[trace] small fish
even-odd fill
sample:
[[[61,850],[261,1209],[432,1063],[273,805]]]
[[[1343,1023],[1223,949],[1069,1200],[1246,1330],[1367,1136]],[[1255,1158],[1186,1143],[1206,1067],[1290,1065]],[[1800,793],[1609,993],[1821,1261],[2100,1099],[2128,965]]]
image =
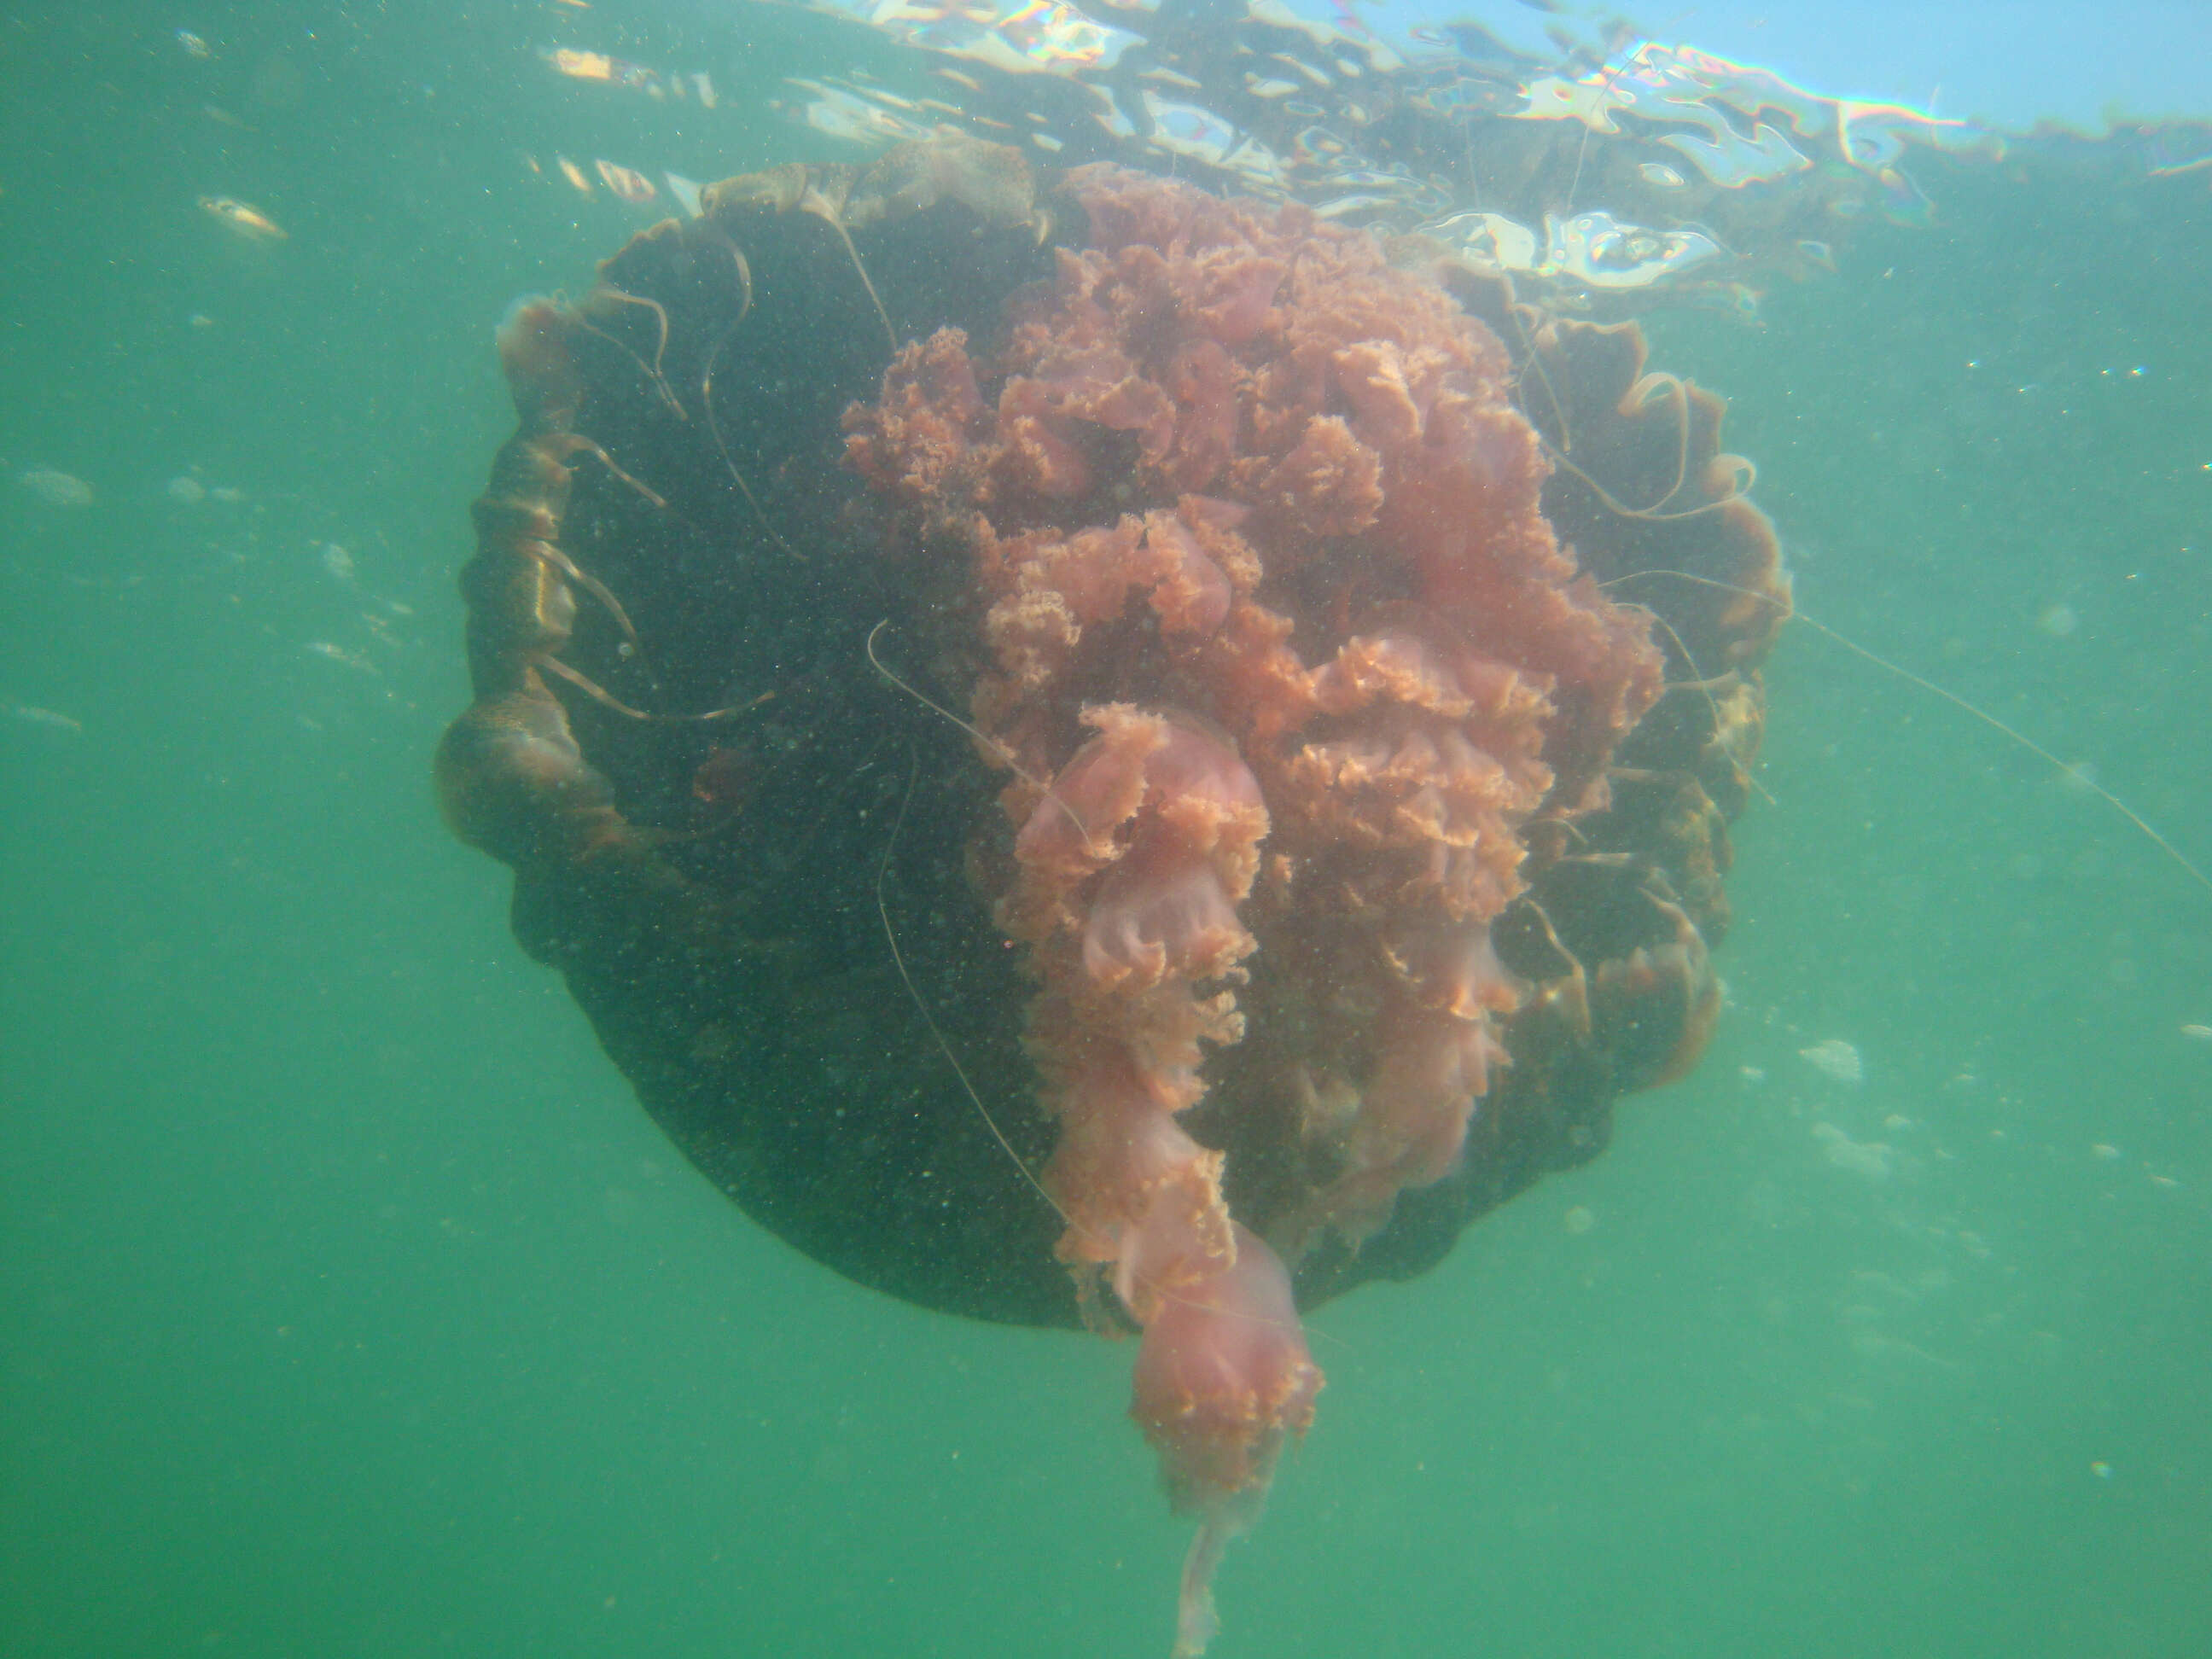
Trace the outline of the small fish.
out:
[[[94,498],[93,488],[87,482],[54,468],[42,465],[32,467],[19,474],[15,482],[47,506],[60,508],[81,507],[91,505]]]
[[[2212,1025],[2193,1023],[2183,1024],[2179,1029],[2181,1036],[2192,1041],[2212,1043]]]
[[[558,73],[577,79],[611,82],[615,78],[616,61],[605,54],[564,48],[550,52],[546,56]]]
[[[412,642],[398,635],[385,616],[374,612],[363,611],[358,613],[363,625],[372,638],[380,646],[395,652],[403,652],[412,648]]]
[[[26,724],[73,735],[81,735],[84,727],[79,720],[59,712],[40,707],[6,702],[3,706],[10,718]]]
[[[366,659],[329,641],[318,640],[308,641],[304,647],[307,652],[359,672],[374,677],[380,677],[380,672],[375,665]]]
[[[234,198],[203,196],[198,199],[199,207],[232,233],[249,241],[264,244],[289,240],[289,234],[264,214],[249,204]]]
[[[636,171],[604,159],[595,161],[596,171],[609,190],[623,200],[636,205],[652,202],[658,196],[658,191],[650,179]]]

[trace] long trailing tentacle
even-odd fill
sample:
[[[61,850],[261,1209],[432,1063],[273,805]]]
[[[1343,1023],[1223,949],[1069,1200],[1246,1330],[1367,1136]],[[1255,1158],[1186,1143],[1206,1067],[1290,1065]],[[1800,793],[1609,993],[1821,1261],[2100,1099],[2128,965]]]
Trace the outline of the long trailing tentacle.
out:
[[[1959,694],[1876,653],[1776,596],[1693,573],[1671,569],[1654,568],[1628,573],[1600,586],[1608,587],[1643,578],[1672,578],[1727,592],[1771,606],[1789,618],[1805,623],[1840,646],[1910,684],[1944,700],[2052,767],[2057,772],[2097,796],[2142,834],[2197,884],[2212,893],[2212,878],[2138,811],[2077,766],[2068,763],[2047,748]]]
[[[883,931],[897,974],[939,1052],[955,1074],[984,1125],[1024,1180],[1066,1226],[1078,1224],[1018,1152],[987,1106],[911,976],[892,924],[884,890],[895,850],[919,780],[920,756],[910,748],[909,776],[876,875],[874,895]],[[872,634],[870,639],[870,660],[874,661]]]
[[[1516,393],[1522,393],[1523,414],[1527,414],[1524,389],[1528,374],[1533,370],[1551,405],[1561,434],[1555,449],[1561,457],[1572,451],[1572,431],[1564,404],[1521,315],[1521,308],[1507,288],[1504,314],[1513,328],[1521,347],[1520,362],[1516,367],[1513,386]],[[1531,424],[1547,449],[1554,447],[1531,415]]]
[[[611,474],[658,509],[669,510],[670,503],[659,493],[620,466],[605,449],[594,441],[578,434],[568,434],[566,438],[569,453],[586,455],[605,467]]]
[[[1094,854],[1103,849],[1082,817],[1044,781],[1033,776],[1021,766],[1010,748],[922,693],[890,670],[877,654],[876,640],[890,623],[886,617],[878,623],[866,637],[864,648],[872,667],[891,685],[966,732],[1003,765],[1065,813]]]
[[[524,555],[546,564],[560,574],[586,589],[608,611],[632,652],[642,652],[641,641],[624,607],[606,586],[581,568],[565,551],[549,541],[529,541],[518,544]]]
[[[1621,501],[1584,468],[1571,459],[1565,441],[1555,442],[1538,428],[1538,437],[1557,465],[1585,484],[1608,511],[1623,519],[1653,523],[1678,522],[1716,512],[1747,495],[1755,483],[1755,470],[1748,460],[1738,457],[1729,489],[1718,497],[1688,508],[1668,512],[1666,505],[1680,495],[1687,484],[1690,423],[1687,386],[1680,378],[1668,373],[1646,375],[1630,393],[1632,398],[1640,392],[1638,409],[1650,404],[1655,389],[1663,388],[1675,404],[1678,453],[1674,482],[1650,507],[1636,507]]]
[[[579,310],[575,314],[576,323],[586,331],[613,345],[635,362],[664,402],[680,419],[690,420],[689,413],[665,377],[663,367],[670,335],[670,325],[665,307],[657,300],[629,292],[609,283],[602,283],[597,291],[599,295],[620,303],[649,309],[655,317],[658,332],[653,358],[650,363],[624,341],[594,324]]]
[[[1574,436],[1566,408],[1544,362],[1544,356],[1509,293],[1504,307],[1520,348],[1513,383],[1526,415],[1528,381],[1532,374],[1549,404],[1558,434],[1555,438],[1530,414],[1540,445],[1558,466],[1585,484],[1607,510],[1620,518],[1657,523],[1686,520],[1718,510],[1751,491],[1757,474],[1750,461],[1739,458],[1729,491],[1715,499],[1678,512],[1664,510],[1686,487],[1691,426],[1687,386],[1681,377],[1663,371],[1646,374],[1629,392],[1639,409],[1649,404],[1655,391],[1663,390],[1674,401],[1677,428],[1677,465],[1673,483],[1653,503],[1639,508],[1622,501],[1573,459]]]
[[[900,348],[896,332],[836,204],[811,185],[798,204],[799,210],[826,223],[838,235],[880,319],[890,350],[895,356]]]
[[[1708,706],[1717,735],[1724,725],[1717,701],[1712,695],[1711,686],[1717,682],[1705,676],[1680,633],[1663,614],[1648,605],[1632,603],[1623,607],[1641,611],[1668,635],[1687,666],[1692,677],[1689,680],[1668,682],[1670,689],[1685,687],[1698,690]],[[1771,805],[1778,804],[1755,776],[1747,772],[1747,782]]]
[[[774,691],[764,692],[743,703],[697,714],[665,714],[638,709],[614,696],[590,678],[549,653],[540,653],[533,661],[619,715],[643,723],[680,724],[711,722],[732,719],[751,711],[774,697]]]
[[[717,230],[714,236],[730,254],[740,295],[739,313],[708,354],[702,375],[700,394],[706,424],[721,461],[763,532],[787,556],[801,563],[809,562],[775,528],[731,453],[714,411],[713,378],[721,354],[749,316],[753,304],[753,288],[749,264],[735,242]]]

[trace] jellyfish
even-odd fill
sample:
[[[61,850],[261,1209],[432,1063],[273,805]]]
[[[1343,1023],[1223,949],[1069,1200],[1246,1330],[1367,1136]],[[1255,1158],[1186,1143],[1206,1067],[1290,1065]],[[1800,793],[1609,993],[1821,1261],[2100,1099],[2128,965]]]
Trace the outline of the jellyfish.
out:
[[[1042,176],[1016,151],[947,133],[858,167],[790,166],[707,187],[698,216],[647,229],[606,262],[585,299],[520,304],[499,338],[521,427],[495,462],[465,586],[474,700],[441,748],[436,780],[448,823],[513,869],[517,939],[559,972],[641,1101],[709,1180],[797,1249],[864,1284],[949,1314],[1137,1336],[1130,1412],[1196,1531],[1179,1590],[1175,1652],[1205,1650],[1221,1551],[1256,1521],[1282,1457],[1312,1425],[1323,1382],[1301,1315],[1369,1279],[1418,1276],[1483,1212],[1603,1149],[1619,1099],[1686,1073],[1717,1018],[1729,823],[1745,807],[1765,711],[1759,666],[1790,608],[1778,543],[1707,390],[1648,369],[1639,332],[1552,315],[1443,243],[1379,240],[1290,204],[1234,198],[1103,165]]]

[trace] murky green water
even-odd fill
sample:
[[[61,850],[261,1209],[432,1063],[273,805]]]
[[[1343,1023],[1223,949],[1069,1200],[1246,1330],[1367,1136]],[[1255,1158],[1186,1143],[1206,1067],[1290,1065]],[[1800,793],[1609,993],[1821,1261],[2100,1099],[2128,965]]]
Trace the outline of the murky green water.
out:
[[[528,172],[521,158],[630,156],[701,179],[852,150],[756,108],[785,76],[849,68],[853,38],[791,15],[749,13],[697,48],[721,88],[713,112],[556,82],[533,57],[558,8],[311,8],[268,3],[179,15],[20,9],[4,23],[0,275],[0,679],[6,924],[0,940],[0,1651],[10,1656],[1161,1653],[1186,1527],[1167,1516],[1125,1407],[1127,1348],[952,1322],[860,1291],[766,1237],[690,1170],[644,1119],[557,984],[507,938],[503,873],[444,835],[425,781],[438,732],[466,700],[453,574],[471,548],[466,507],[513,421],[489,334],[513,295],[569,285],[649,216]],[[2212,1650],[2212,1439],[2202,1403],[2212,1319],[2212,896],[2089,793],[1945,702],[1799,625],[1773,659],[1765,791],[1739,827],[1721,1036],[1689,1081],[1626,1103],[1609,1153],[1486,1220],[1425,1279],[1360,1291],[1311,1322],[1330,1382],[1321,1421],[1224,1574],[1222,1655],[2188,1656]],[[1951,179],[1936,227],[1867,232],[1832,278],[1770,292],[1759,330],[1692,311],[1654,319],[1656,359],[1724,390],[1813,618],[1960,694],[2113,788],[2201,865],[2212,857],[2212,413],[2202,296],[2212,223],[2203,175],[2150,184],[1986,170]],[[202,196],[251,201],[288,234],[255,243],[204,212]],[[53,505],[21,476],[46,467],[88,483],[90,503]],[[1856,1085],[1800,1055],[1834,1038],[1863,1056]]]

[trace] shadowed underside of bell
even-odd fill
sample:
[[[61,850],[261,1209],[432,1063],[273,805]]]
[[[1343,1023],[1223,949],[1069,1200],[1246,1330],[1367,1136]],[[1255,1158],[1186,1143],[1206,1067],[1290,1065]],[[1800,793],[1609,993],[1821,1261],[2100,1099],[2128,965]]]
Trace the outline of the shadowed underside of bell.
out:
[[[1090,235],[1082,210],[1006,150],[951,137],[893,150],[867,169],[787,167],[713,187],[699,219],[655,226],[609,260],[581,303],[522,306],[501,336],[523,424],[495,462],[465,586],[475,698],[439,755],[441,802],[458,834],[513,867],[517,937],[564,977],[609,1054],[687,1156],[754,1218],[819,1262],[908,1301],[981,1318],[1042,1326],[1079,1322],[1076,1288],[1054,1248],[1064,1225],[1034,1181],[1055,1141],[1022,1036],[1036,981],[982,896],[1012,845],[999,757],[870,666],[868,641],[908,685],[964,717],[991,648],[959,515],[894,514],[845,460],[844,412],[882,397],[895,347],[957,327],[985,362],[1016,298]],[[1764,715],[1758,667],[1789,605],[1773,536],[1718,444],[1719,400],[1644,368],[1641,337],[1519,308],[1498,279],[1454,268],[1431,274],[1502,339],[1516,366],[1516,400],[1552,458],[1542,509],[1562,541],[1620,604],[1654,613],[1667,686],[1597,764],[1603,781],[1575,811],[1530,822],[1520,891],[1490,928],[1498,964],[1523,991],[1501,1024],[1502,1064],[1448,1173],[1400,1192],[1386,1222],[1358,1239],[1313,1230],[1291,1265],[1301,1304],[1434,1265],[1468,1222],[1542,1176],[1601,1150],[1619,1097],[1680,1076],[1703,1048],[1719,1001],[1707,953],[1726,926],[1727,823],[1743,808]],[[1214,1050],[1208,1094],[1183,1119],[1200,1144],[1222,1152],[1229,1211],[1260,1239],[1291,1228],[1341,1172],[1257,1044]],[[1250,1019],[1271,1017],[1264,966],[1245,1000]],[[1128,443],[1103,432],[1089,459],[1105,467]],[[1426,271],[1434,252],[1409,244],[1392,258]]]

